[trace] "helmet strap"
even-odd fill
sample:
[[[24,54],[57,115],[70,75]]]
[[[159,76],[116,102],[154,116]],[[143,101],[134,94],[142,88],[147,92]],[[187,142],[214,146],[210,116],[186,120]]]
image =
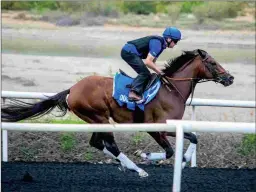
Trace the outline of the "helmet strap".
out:
[[[169,47],[172,41],[172,39],[169,43],[167,40],[167,39],[166,37],[165,41],[166,39],[167,47]]]

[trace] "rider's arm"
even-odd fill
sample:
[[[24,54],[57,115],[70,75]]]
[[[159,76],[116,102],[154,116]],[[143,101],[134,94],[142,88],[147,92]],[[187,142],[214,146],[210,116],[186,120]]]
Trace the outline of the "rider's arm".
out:
[[[161,72],[161,70],[156,66],[155,62],[157,58],[156,58],[149,53],[147,57],[144,62],[146,66],[154,71],[158,74],[162,73]]]

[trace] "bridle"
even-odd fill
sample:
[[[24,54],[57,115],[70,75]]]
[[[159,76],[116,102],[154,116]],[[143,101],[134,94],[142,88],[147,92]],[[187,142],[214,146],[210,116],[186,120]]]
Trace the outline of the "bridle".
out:
[[[207,54],[205,58],[202,58],[201,55],[199,56],[203,59],[201,60],[202,62],[204,67],[204,71],[205,71],[207,67],[211,74],[212,73],[214,78],[212,79],[194,78],[175,78],[167,77],[166,75],[162,75],[161,78],[163,83],[168,90],[171,91],[171,86],[177,91],[183,100],[184,101],[184,105],[186,104],[186,100],[179,90],[171,81],[189,81],[193,82],[191,84],[192,93],[191,100],[189,104],[190,105],[191,105],[194,94],[195,87],[197,83],[201,83],[210,81],[219,82],[218,77],[221,74],[225,73],[225,71],[221,72],[216,72],[216,71],[212,65],[207,62],[207,61],[210,56]],[[196,57],[194,57],[194,58],[187,62],[182,68],[184,68],[194,61]],[[199,65],[198,63],[197,65]]]

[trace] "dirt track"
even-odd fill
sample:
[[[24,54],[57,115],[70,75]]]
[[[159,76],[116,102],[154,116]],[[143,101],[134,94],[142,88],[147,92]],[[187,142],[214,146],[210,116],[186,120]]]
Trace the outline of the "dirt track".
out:
[[[51,192],[60,192],[73,191],[78,192],[82,191],[119,192],[119,191],[126,192],[164,192],[171,191],[173,176],[173,168],[170,166],[147,166],[141,165],[141,167],[147,171],[150,176],[146,178],[139,178],[136,172],[132,172],[128,171],[124,173],[118,170],[118,165],[105,165],[82,163],[70,163],[66,164],[58,163],[20,163],[2,163],[2,191],[5,192],[17,191],[24,192],[36,192],[40,191]],[[251,192],[255,191],[255,179],[256,169],[251,170],[245,169],[236,170],[234,169],[212,169],[186,168],[182,174],[182,192]],[[32,177],[32,181],[24,181],[24,175],[28,172]]]

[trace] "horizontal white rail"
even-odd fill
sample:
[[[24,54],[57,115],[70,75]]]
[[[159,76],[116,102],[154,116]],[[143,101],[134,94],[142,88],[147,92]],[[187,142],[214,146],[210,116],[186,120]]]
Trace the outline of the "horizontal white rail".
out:
[[[157,130],[162,131],[160,130],[165,131],[169,130],[171,131],[175,131],[175,126],[168,125],[163,123],[164,124],[55,124],[27,123],[2,123],[2,128],[3,130],[14,131],[44,131],[57,132],[61,131],[70,132],[126,132],[147,131],[155,131]]]
[[[1,126],[3,141],[3,161],[8,161],[8,149],[7,130],[16,131],[52,131],[56,132],[60,131],[65,132],[127,132],[148,131],[146,132],[155,131],[160,131],[177,132],[176,139],[176,150],[174,172],[173,191],[180,191],[181,173],[181,165],[183,145],[183,132],[221,132],[250,133],[255,134],[256,130],[255,127],[255,123],[225,122],[217,122],[195,121],[167,120],[167,124],[82,124],[48,124],[16,123],[2,123]],[[193,107],[192,120],[195,120],[195,106],[237,107],[244,108],[255,108],[256,106],[255,101],[226,100],[204,99],[194,98],[191,104]],[[40,99],[46,99],[50,96],[57,94],[55,93],[22,92],[6,91],[2,91],[2,98]],[[192,160],[192,166],[196,166],[196,153],[194,152]],[[185,104],[190,104],[191,98],[189,98]]]
[[[183,125],[184,132],[209,132],[228,133],[232,132],[237,133],[254,133],[256,132],[255,127],[255,123],[234,122],[229,122],[203,121],[195,121],[175,120],[167,120],[167,124],[170,125]]]
[[[201,132],[225,132],[248,133],[255,133],[255,123],[223,122],[192,121],[169,120],[167,120],[167,124],[44,124],[38,123],[34,124],[30,123],[2,123],[1,129],[5,130],[14,131],[44,131],[57,132],[61,131],[70,132],[134,132],[141,131],[145,132],[158,131],[176,132],[176,125],[183,125],[184,129],[184,132],[194,132],[192,131]]]
[[[207,99],[193,98],[192,103],[191,105],[196,106],[215,106],[228,107],[232,107],[249,108],[255,108],[256,106],[256,102],[254,101],[250,101],[232,100],[227,100],[211,99]],[[191,99],[192,98],[188,98],[187,102],[185,103],[188,105],[190,103]]]
[[[256,103],[255,101],[251,101],[231,100],[223,100],[211,99],[207,99],[193,98],[191,105],[194,106],[212,106],[231,107],[251,108],[255,108],[256,107]],[[12,98],[31,99],[45,99],[50,96],[57,94],[55,93],[49,93],[29,92],[24,92],[6,91],[2,91],[2,98]],[[188,98],[188,99],[186,103],[188,106],[192,98]]]
[[[181,187],[182,164],[183,138],[183,132],[191,132],[195,131],[200,132],[225,132],[248,133],[255,133],[255,123],[221,122],[192,121],[172,120],[167,120],[167,124],[83,124],[85,125],[77,124],[70,124],[66,125],[62,124],[46,124],[14,123],[2,123],[1,128],[2,130],[23,131],[63,131],[70,132],[68,131],[77,132],[112,132],[145,131],[168,131],[177,133],[176,138],[175,164],[174,166],[173,189],[174,192],[180,191]]]
[[[47,93],[31,92],[23,92],[7,91],[2,91],[2,96],[0,97],[5,98],[13,98],[30,99],[47,99],[48,96],[52,96],[56,94],[57,93]]]

